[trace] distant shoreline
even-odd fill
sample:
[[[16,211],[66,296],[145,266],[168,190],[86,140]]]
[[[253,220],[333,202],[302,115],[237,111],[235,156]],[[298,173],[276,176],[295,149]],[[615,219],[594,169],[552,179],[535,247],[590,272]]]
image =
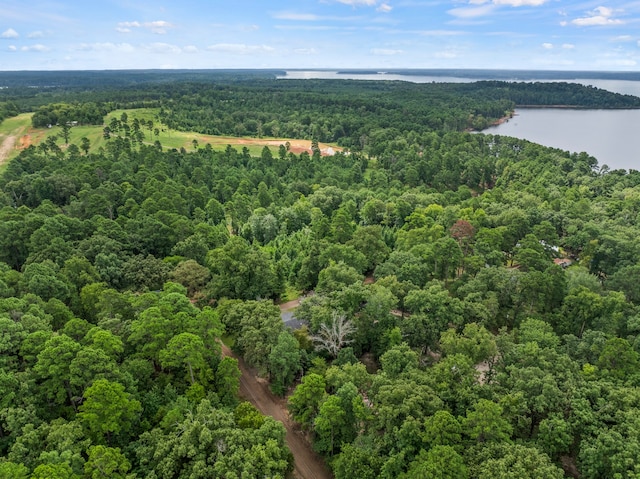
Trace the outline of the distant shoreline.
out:
[[[378,75],[437,76],[456,77],[480,80],[484,79],[497,80],[502,79],[526,81],[537,80],[573,80],[580,79],[640,81],[640,72],[620,71],[590,71],[524,70],[462,69],[386,69],[382,71],[378,69],[352,69],[346,70],[316,69],[288,69],[288,71],[335,71],[338,75],[361,74]]]
[[[556,109],[564,109],[587,110],[635,110],[640,109],[640,107],[596,107],[569,105],[516,105],[516,108],[527,109],[539,109],[543,108]]]
[[[502,124],[508,121],[514,117],[515,113],[515,111],[511,111],[509,115],[505,116],[504,116],[493,122],[490,126],[497,126]]]

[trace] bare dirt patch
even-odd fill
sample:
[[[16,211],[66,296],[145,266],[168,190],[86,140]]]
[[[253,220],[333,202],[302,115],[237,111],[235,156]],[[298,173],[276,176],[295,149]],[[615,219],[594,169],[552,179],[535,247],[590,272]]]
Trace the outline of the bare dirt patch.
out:
[[[298,298],[278,305],[279,307],[281,312],[288,311],[297,308],[300,304],[301,298]]]
[[[21,150],[28,148],[32,143],[31,135],[26,134],[22,136],[19,141],[17,148]]]
[[[286,406],[286,399],[278,398],[271,393],[266,382],[255,374],[245,363],[242,358],[235,355],[226,345],[222,344],[223,356],[232,357],[238,360],[238,365],[241,372],[240,385],[240,395],[255,406],[262,414],[270,416],[284,424],[286,431],[286,442],[294,458],[294,477],[298,479],[332,479],[332,475],[320,456],[313,451],[306,435],[297,428],[289,416]]]
[[[478,383],[481,384],[486,384],[487,380],[487,376],[490,370],[490,365],[488,361],[484,361],[474,366],[476,370],[479,374],[478,379]]]
[[[248,146],[265,146],[278,148],[281,145],[289,144],[289,151],[295,154],[299,154],[305,151],[312,155],[311,140],[283,139],[271,139],[249,138],[219,137],[215,139],[215,143],[225,143],[233,145]],[[341,152],[342,148],[336,147],[323,143],[318,144],[322,156],[332,156],[337,152]],[[211,138],[203,137],[201,139],[203,143],[211,142]]]

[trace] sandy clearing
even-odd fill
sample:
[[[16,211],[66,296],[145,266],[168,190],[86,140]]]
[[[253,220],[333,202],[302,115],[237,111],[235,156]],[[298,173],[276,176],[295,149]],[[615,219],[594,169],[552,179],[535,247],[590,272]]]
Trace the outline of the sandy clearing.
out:
[[[27,134],[21,137],[19,141],[20,141],[18,148],[21,150],[28,148],[32,143],[31,135]]]
[[[289,151],[296,154],[299,154],[305,151],[312,155],[311,140],[287,139],[267,139],[239,137],[203,137],[199,139],[202,143],[223,144],[229,144],[233,146],[260,146],[277,147],[289,143]],[[324,143],[318,144],[322,156],[331,156],[344,149]]]

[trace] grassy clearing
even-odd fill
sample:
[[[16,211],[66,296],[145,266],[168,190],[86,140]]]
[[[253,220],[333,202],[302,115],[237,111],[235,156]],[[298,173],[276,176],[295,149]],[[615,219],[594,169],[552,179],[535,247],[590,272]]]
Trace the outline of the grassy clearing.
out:
[[[26,113],[13,117],[9,118],[4,121],[0,124],[0,138],[2,138],[17,131],[24,132],[30,127],[31,123],[31,113]]]
[[[178,148],[183,148],[188,151],[194,151],[193,139],[197,141],[199,149],[209,143],[214,150],[222,151],[229,145],[239,150],[246,146],[252,156],[260,156],[265,145],[269,147],[273,155],[277,155],[279,146],[288,142],[298,149],[310,149],[311,140],[299,140],[283,138],[263,138],[220,136],[207,135],[195,132],[185,132],[169,129],[166,125],[159,123],[157,116],[159,109],[144,108],[138,109],[115,110],[106,116],[105,123],[109,123],[113,117],[119,118],[126,112],[129,124],[134,119],[154,122],[154,128],[158,128],[159,132],[158,136],[146,128],[142,128],[145,135],[145,142],[151,144],[158,140],[165,149]],[[332,148],[336,152],[342,149],[336,145],[320,143],[320,149]]]
[[[298,153],[304,149],[309,149],[311,142],[307,140],[298,140],[282,138],[242,138],[238,137],[205,135],[195,132],[183,132],[170,129],[165,125],[159,122],[157,116],[159,109],[144,108],[136,109],[116,110],[108,114],[105,119],[105,124],[109,124],[113,117],[120,119],[123,113],[127,114],[129,125],[135,119],[154,122],[154,129],[158,130],[157,136],[154,130],[150,131],[146,126],[142,128],[145,136],[144,143],[153,144],[157,139],[165,149],[184,148],[187,152],[195,149],[193,141],[196,140],[198,148],[202,148],[208,143],[216,150],[223,150],[229,145],[239,150],[246,147],[252,156],[260,156],[264,146],[268,146],[274,155],[278,154],[279,145],[289,142],[294,152]],[[52,135],[58,135],[57,144],[64,148],[61,127],[56,127],[41,129],[35,129],[31,127],[31,114],[27,113],[6,120],[0,124],[0,145],[4,138],[11,136],[16,137],[16,142],[6,154],[0,154],[0,166],[18,155],[21,150],[31,145],[38,145]],[[69,143],[80,146],[82,137],[86,137],[90,143],[90,151],[94,152],[105,146],[108,141],[103,138],[103,125],[98,126],[78,126],[70,129]],[[319,144],[320,148],[324,150],[331,148],[336,151],[340,150],[338,146],[327,144]]]

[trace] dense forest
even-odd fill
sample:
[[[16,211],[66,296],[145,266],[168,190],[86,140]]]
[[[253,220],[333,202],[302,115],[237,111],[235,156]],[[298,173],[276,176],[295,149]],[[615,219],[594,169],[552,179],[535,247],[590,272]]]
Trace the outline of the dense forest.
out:
[[[587,153],[573,154],[511,138],[466,132],[481,117],[491,122],[511,110],[517,101],[507,90],[548,92],[550,100],[579,98],[583,105],[639,101],[587,88],[548,84],[517,86],[481,82],[473,86],[343,82],[279,82],[266,79],[198,83],[190,79],[169,84],[149,83],[118,94],[100,88],[80,94],[77,111],[110,111],[128,102],[157,102],[157,124],[176,129],[330,140],[349,148],[324,157],[318,148],[297,155],[284,144],[257,157],[238,147],[216,152],[210,145],[195,145],[191,151],[166,148],[134,118],[123,115],[110,128],[106,148],[68,144],[59,136],[29,147],[7,165],[0,179],[0,476],[10,478],[226,478],[285,477],[293,469],[283,426],[238,397],[240,373],[236,359],[221,354],[222,341],[268,381],[274,394],[286,397],[290,413],[338,478],[452,478],[461,479],[634,478],[640,476],[640,243],[640,172],[602,169]],[[52,93],[45,87],[26,99],[17,94],[9,111],[69,112],[73,91]],[[283,323],[277,303],[306,294],[295,315],[304,326],[291,330]]]
[[[149,71],[131,72],[52,72],[46,74],[35,72],[0,72],[0,100],[18,100],[23,111],[36,111],[34,126],[55,125],[59,117],[51,111],[64,104],[81,111],[72,119],[84,123],[95,123],[98,111],[107,112],[119,108],[162,107],[160,119],[172,128],[217,135],[302,138],[336,143],[360,151],[373,131],[394,128],[404,133],[415,131],[439,131],[482,130],[520,105],[535,106],[561,106],[579,108],[640,108],[640,98],[573,83],[559,82],[526,82],[482,81],[467,83],[444,83],[416,84],[407,82],[331,80],[276,80],[276,75],[285,73],[265,70],[212,72],[195,70],[160,72]]]

